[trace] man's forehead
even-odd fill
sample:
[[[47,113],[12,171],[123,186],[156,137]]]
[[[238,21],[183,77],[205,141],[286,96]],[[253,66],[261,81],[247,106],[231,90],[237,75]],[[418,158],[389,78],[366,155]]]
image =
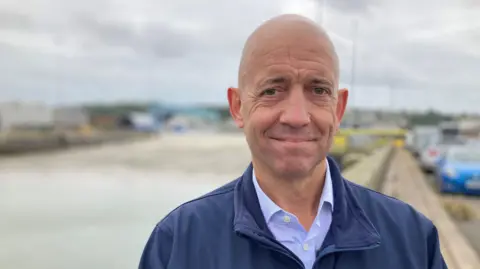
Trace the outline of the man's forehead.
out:
[[[264,65],[266,66],[288,64],[294,65],[301,62],[308,66],[314,67],[319,64],[330,66],[334,65],[337,59],[335,54],[328,46],[324,46],[322,42],[317,42],[314,40],[299,40],[291,42],[287,41],[283,42],[272,43],[268,46],[264,46],[260,47],[244,57],[245,64],[252,65],[250,68],[254,65]]]
[[[272,77],[281,77],[285,80],[300,79],[303,81],[316,79],[321,80],[327,80],[336,85],[337,83],[337,61],[336,57],[328,47],[321,45],[324,43],[311,40],[305,42],[302,40],[293,40],[295,41],[278,42],[258,49],[245,56],[243,60],[243,69],[242,78],[245,83],[257,85],[263,84],[262,80]]]
[[[336,86],[337,84],[337,80],[332,63],[330,62],[319,62],[311,61],[309,66],[303,63],[298,65],[289,61],[286,65],[279,62],[269,65],[264,64],[254,65],[249,65],[252,67],[245,71],[243,78],[246,84],[257,87],[267,85],[288,83],[294,81],[301,81],[302,83],[315,84],[322,84]]]
[[[243,52],[239,70],[239,84],[242,85],[242,82],[247,72],[251,72],[260,66],[280,63],[288,58],[292,60],[321,62],[335,73],[335,77],[338,77],[338,59],[332,44],[327,34],[317,25],[312,21],[303,17],[294,15],[284,15],[268,21],[256,29],[248,39],[245,45]]]

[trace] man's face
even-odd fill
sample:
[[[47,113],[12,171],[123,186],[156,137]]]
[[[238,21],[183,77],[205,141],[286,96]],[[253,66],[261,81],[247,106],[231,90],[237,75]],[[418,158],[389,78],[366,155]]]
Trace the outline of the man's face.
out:
[[[282,177],[303,177],[307,175],[320,163],[324,160],[331,146],[333,138],[344,112],[348,95],[346,90],[337,91],[337,76],[335,72],[334,57],[328,48],[311,44],[300,44],[296,42],[290,43],[286,42],[282,45],[275,44],[250,59],[247,64],[247,69],[241,89],[229,89],[229,101],[232,114],[238,126],[244,129],[247,141],[251,150],[254,162],[262,162],[268,169]]]

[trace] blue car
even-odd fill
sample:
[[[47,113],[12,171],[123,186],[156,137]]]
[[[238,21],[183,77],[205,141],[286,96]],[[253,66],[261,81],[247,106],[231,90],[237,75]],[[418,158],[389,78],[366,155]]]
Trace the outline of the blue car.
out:
[[[436,174],[436,182],[440,192],[449,193],[456,193],[480,195],[480,147],[474,146],[454,146],[448,148],[442,157],[437,162],[435,174]]]

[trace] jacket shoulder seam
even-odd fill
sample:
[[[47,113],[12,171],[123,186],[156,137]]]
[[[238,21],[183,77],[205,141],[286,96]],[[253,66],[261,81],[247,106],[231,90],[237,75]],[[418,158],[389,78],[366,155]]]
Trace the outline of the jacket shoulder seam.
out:
[[[234,187],[232,187],[225,190],[208,194],[202,196],[185,202],[181,204],[169,212],[157,225],[158,226],[162,225],[160,224],[162,223],[168,219],[170,215],[177,211],[177,210],[185,205],[198,201],[215,196],[222,195],[233,191],[234,189]]]
[[[155,225],[155,229],[153,230],[159,231],[163,231],[167,233],[168,235],[172,236],[173,234],[173,230],[167,225],[161,225],[163,224],[163,220],[162,220]],[[170,214],[169,212],[169,214],[163,218],[166,219]]]
[[[189,201],[185,202],[178,207],[182,207],[180,206],[191,203],[197,201],[201,200],[215,196],[222,195],[233,191],[234,189],[234,187],[232,187],[225,190],[204,195],[200,197],[193,199]]]

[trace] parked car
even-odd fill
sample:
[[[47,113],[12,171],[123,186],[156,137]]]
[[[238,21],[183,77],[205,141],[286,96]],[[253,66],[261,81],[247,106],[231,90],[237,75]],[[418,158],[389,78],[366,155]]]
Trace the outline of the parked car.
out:
[[[437,161],[442,155],[449,147],[454,146],[463,145],[467,143],[466,139],[456,138],[451,139],[444,139],[435,144],[435,142],[431,144],[424,150],[420,154],[420,165],[423,171],[429,173],[434,172],[435,167]]]
[[[414,146],[414,135],[412,131],[408,131],[405,136],[405,144],[404,148],[409,151],[412,152],[413,152]]]
[[[480,139],[476,138],[473,139],[471,138],[466,140],[466,144],[473,146],[480,146]]]
[[[435,171],[436,181],[439,191],[444,192],[470,194],[480,195],[480,147],[468,145],[464,145],[462,146],[455,146],[449,147],[437,162],[437,167]]]
[[[441,136],[440,129],[434,126],[416,126],[412,131],[412,151],[415,157],[420,157],[421,153],[430,145],[436,143],[440,140]]]

